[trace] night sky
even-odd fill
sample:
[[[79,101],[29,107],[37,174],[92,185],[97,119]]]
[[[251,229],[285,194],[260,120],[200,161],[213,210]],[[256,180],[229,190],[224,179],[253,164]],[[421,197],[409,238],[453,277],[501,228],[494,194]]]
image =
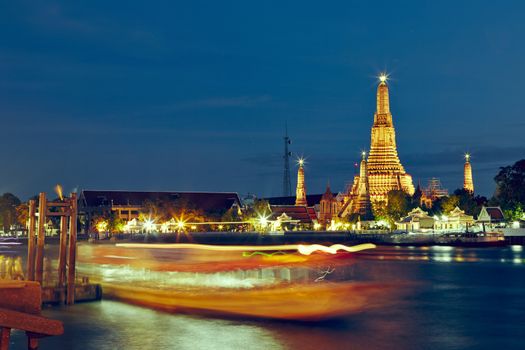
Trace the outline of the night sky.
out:
[[[417,182],[424,184],[430,176],[439,177],[450,191],[462,186],[463,153],[471,152],[476,191],[491,196],[494,190],[493,177],[501,167],[525,157],[524,85],[525,79],[525,3],[521,1],[385,1],[297,2],[274,1],[213,1],[120,2],[92,1],[3,1],[0,7],[0,148],[1,152],[0,193],[11,191],[24,199],[40,191],[51,191],[56,182],[64,185],[64,190],[95,189],[231,191],[269,196],[282,194],[282,156],[284,125],[287,120],[294,154],[307,157],[306,178],[308,193],[322,193],[328,180],[337,192],[351,179],[361,150],[369,148],[378,72],[390,72],[390,97],[401,162]],[[296,166],[292,167],[292,187],[295,183]]]

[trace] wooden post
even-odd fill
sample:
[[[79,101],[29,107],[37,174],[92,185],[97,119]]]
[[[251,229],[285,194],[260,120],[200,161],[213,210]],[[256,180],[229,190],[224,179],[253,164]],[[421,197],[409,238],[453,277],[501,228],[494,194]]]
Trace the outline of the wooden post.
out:
[[[7,327],[1,327],[0,332],[0,350],[9,350],[10,336],[11,329]]]
[[[35,200],[29,200],[29,217],[28,240],[28,244],[27,267],[27,275],[26,279],[30,281],[34,281],[35,279],[35,235],[35,225],[36,223],[35,218],[36,204]]]
[[[70,305],[74,303],[75,297],[74,293],[75,291],[75,280],[76,250],[77,228],[77,198],[76,193],[72,193],[70,197],[70,224],[69,251],[68,262],[67,295],[67,299],[66,303]]]
[[[27,333],[28,349],[29,350],[37,350],[38,348],[39,341],[38,339],[38,335],[30,333]]]
[[[38,227],[37,247],[36,256],[36,281],[43,285],[43,259],[45,239],[45,235],[46,213],[47,209],[46,198],[46,194],[42,191],[39,196]]]
[[[59,249],[58,272],[58,287],[62,289],[64,287],[66,278],[66,267],[67,245],[67,236],[68,224],[66,216],[62,216],[60,222],[60,244]],[[61,302],[65,302],[62,299]],[[63,295],[65,294],[60,294]]]

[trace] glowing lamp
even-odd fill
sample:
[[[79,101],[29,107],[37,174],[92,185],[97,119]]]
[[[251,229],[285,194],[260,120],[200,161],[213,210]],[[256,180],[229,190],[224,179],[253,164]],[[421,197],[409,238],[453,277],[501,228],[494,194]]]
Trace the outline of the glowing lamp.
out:
[[[266,217],[261,216],[258,220],[259,220],[259,224],[263,227],[266,227],[268,224],[268,218]]]
[[[155,227],[154,221],[150,219],[148,219],[144,221],[143,228],[147,231],[152,231]]]
[[[96,226],[98,232],[104,232],[106,231],[108,226],[108,222],[106,221],[100,221]]]

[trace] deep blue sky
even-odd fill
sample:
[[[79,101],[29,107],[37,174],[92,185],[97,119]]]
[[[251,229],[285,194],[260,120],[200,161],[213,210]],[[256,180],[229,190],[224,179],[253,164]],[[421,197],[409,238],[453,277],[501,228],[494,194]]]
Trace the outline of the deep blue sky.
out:
[[[321,2],[317,1],[250,1],[124,2],[92,1],[3,1],[0,7],[0,147],[1,153],[0,192],[10,191],[24,198],[61,182],[67,192],[74,188],[157,190],[199,190],[251,192],[261,195],[279,195],[282,190],[282,133],[287,119],[294,153],[308,157],[307,184],[310,193],[323,191],[329,179],[334,190],[342,190],[346,182],[351,180],[360,151],[368,147],[375,103],[376,75],[384,69],[391,73],[390,94],[400,157],[407,171],[424,184],[429,177],[436,176],[451,190],[462,186],[463,152],[471,151],[477,193],[491,195],[494,190],[493,179],[499,168],[525,157],[524,129],[525,35],[525,3],[521,1],[372,1]],[[295,187],[295,168],[292,172]]]

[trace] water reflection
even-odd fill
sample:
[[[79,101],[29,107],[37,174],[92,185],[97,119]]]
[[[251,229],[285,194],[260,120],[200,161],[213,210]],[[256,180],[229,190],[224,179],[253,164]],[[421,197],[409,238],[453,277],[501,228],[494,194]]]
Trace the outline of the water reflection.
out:
[[[341,320],[308,324],[278,321],[230,320],[217,317],[211,318],[161,312],[106,300],[100,303],[77,304],[71,308],[48,308],[45,315],[65,321],[66,331],[64,336],[42,340],[42,349],[214,349],[352,349],[477,349],[521,349],[525,340],[522,330],[522,318],[525,313],[525,294],[524,264],[515,264],[512,259],[523,259],[523,251],[514,247],[480,249],[472,248],[435,249],[427,247],[379,247],[376,251],[363,253],[350,264],[317,264],[301,276],[294,267],[278,267],[272,277],[276,279],[314,281],[330,268],[335,270],[318,283],[327,283],[364,276],[369,280],[410,282],[411,293],[403,299],[384,307],[348,316]],[[25,340],[22,335],[15,333],[13,350],[25,348]],[[435,256],[450,256],[451,261],[438,261]],[[260,276],[253,273],[245,276],[256,279]],[[172,257],[183,265],[182,257]],[[345,299],[351,299],[352,294],[347,294]]]

